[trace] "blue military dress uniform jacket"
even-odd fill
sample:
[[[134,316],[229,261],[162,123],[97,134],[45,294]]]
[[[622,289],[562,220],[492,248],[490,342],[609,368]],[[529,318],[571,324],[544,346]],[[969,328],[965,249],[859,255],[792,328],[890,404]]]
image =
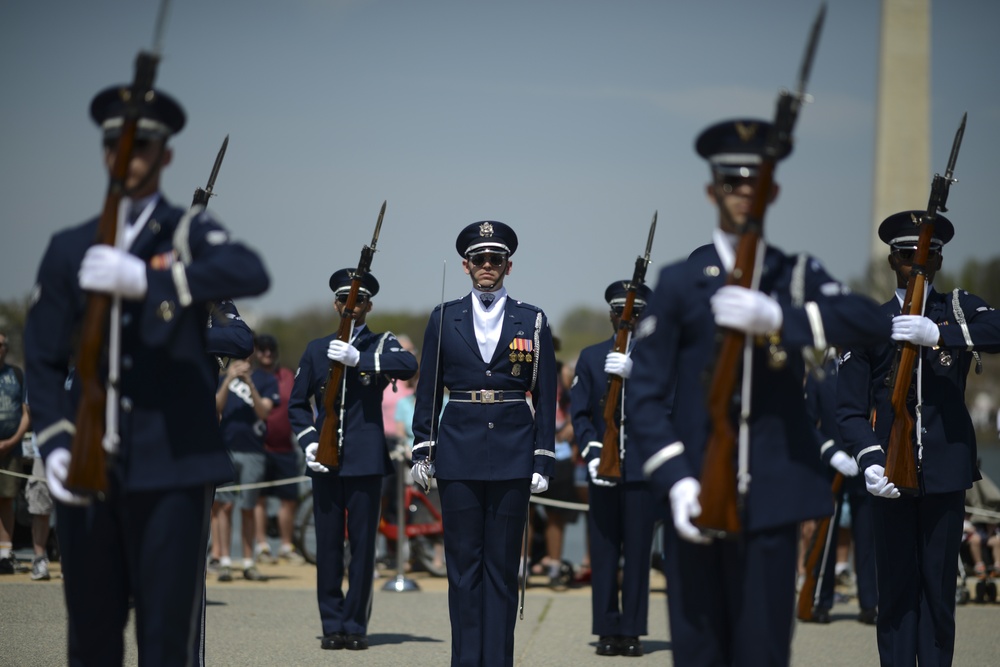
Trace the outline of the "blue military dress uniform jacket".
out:
[[[788,255],[768,246],[761,272],[760,291],[775,297],[782,309],[781,343],[789,357],[781,368],[770,367],[767,344],[754,347],[749,457],[750,487],[745,501],[743,523],[747,531],[767,529],[831,514],[833,507],[813,422],[807,413],[803,394],[804,365],[800,350],[808,346],[848,345],[889,338],[889,324],[879,316],[876,302],[852,293],[829,275],[814,257]],[[716,328],[709,297],[725,284],[726,274],[714,245],[698,247],[686,260],[664,267],[637,330],[633,371],[626,400],[632,446],[641,453],[654,496],[665,499],[674,483],[685,477],[699,478],[710,425],[705,401],[716,353]]]
[[[231,298],[261,294],[269,285],[269,277],[257,253],[230,239],[228,232],[204,211],[192,221],[187,240],[192,260],[188,265],[179,261],[173,235],[185,212],[161,199],[128,250],[147,263],[147,293],[141,301],[122,300],[122,339],[119,425],[122,447],[116,459],[126,490],[152,490],[223,482],[231,478],[232,468],[221,439],[214,401],[218,364],[205,353],[210,348],[206,325],[211,304]],[[58,447],[71,447],[76,393],[64,391],[78,326],[84,310],[85,296],[78,283],[78,273],[84,254],[96,236],[97,218],[54,235],[43,257],[32,298],[25,335],[27,365],[32,387],[32,419],[43,457]],[[241,343],[232,340],[219,343],[220,351],[240,349]]]
[[[341,420],[343,439],[341,446],[339,476],[385,475],[391,471],[386,442],[382,412],[383,391],[392,379],[408,379],[417,372],[417,360],[413,354],[404,349],[392,333],[377,334],[364,327],[351,343],[360,351],[359,364],[345,371],[346,388],[342,388],[338,399],[344,405],[345,415]],[[337,335],[332,334],[309,342],[300,361],[289,402],[289,420],[302,448],[318,441],[325,416],[324,396],[331,362],[327,356],[328,346]],[[315,399],[317,414],[314,421],[311,398]],[[329,474],[307,471],[310,476]]]
[[[958,291],[958,300],[964,317],[959,317],[954,306],[955,293],[943,294],[930,290],[925,307],[925,316],[938,323],[942,342],[939,348],[920,347],[923,373],[921,419],[924,431],[920,482],[922,493],[935,494],[968,489],[980,476],[978,471],[975,430],[965,403],[965,387],[974,352],[1000,353],[1000,314],[980,298],[965,291]],[[892,340],[878,345],[852,348],[843,355],[838,381],[838,419],[845,442],[858,461],[862,471],[873,464],[885,466],[885,449],[893,422],[892,387],[886,386],[885,379],[891,368],[897,347]],[[901,313],[899,300],[895,297],[881,306],[880,318],[888,322]],[[913,382],[908,399],[909,410],[915,424],[916,383]],[[875,409],[876,418],[873,432],[870,420],[870,409]]]
[[[494,355],[489,362],[483,362],[476,339],[471,294],[443,305],[433,310],[425,332],[421,365],[422,381],[418,383],[413,424],[415,462],[431,456],[436,466],[436,478],[444,480],[498,480],[531,479],[533,472],[552,478],[554,470],[556,383],[555,359],[551,333],[544,313],[534,306],[507,297],[501,334]],[[472,403],[455,399],[455,393],[480,390],[530,392],[531,408],[525,400],[488,403]],[[445,387],[453,393],[438,422],[432,406],[440,410]],[[431,435],[436,442],[436,452],[428,452]],[[440,346],[440,371],[437,355]]]

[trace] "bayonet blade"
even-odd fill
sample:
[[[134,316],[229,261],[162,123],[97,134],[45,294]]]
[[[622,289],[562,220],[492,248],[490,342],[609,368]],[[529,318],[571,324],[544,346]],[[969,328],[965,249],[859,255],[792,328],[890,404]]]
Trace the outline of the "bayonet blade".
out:
[[[376,248],[386,208],[387,202],[385,199],[382,204],[370,247],[373,252]]]
[[[225,156],[229,140],[229,135],[227,134],[219,150],[209,177],[205,190],[208,196],[212,196],[213,192],[214,184],[217,178],[222,163]]]
[[[953,174],[958,155],[964,135],[967,117],[967,112],[964,112],[962,120],[954,138],[949,160],[946,168],[945,177],[948,181],[953,182]]]
[[[805,90],[810,74],[815,54],[818,46],[819,38],[825,20],[826,6],[825,1],[821,6],[816,18],[812,26],[804,58],[801,65],[798,80],[796,96],[801,99],[805,94]]]
[[[654,216],[653,216],[649,232],[644,258],[646,264],[648,265],[650,261],[651,252],[657,221],[658,211],[654,211]]]
[[[154,36],[152,53],[158,58],[162,51],[162,46],[165,30],[167,13],[169,8],[170,0],[161,0],[154,31]]]

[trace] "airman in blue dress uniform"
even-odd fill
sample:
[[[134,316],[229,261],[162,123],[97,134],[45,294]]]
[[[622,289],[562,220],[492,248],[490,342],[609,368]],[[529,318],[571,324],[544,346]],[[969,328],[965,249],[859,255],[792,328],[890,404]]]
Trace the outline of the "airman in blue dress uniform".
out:
[[[639,636],[648,634],[647,627],[652,540],[655,517],[653,500],[642,473],[643,458],[627,443],[627,424],[619,424],[622,433],[619,437],[622,480],[618,482],[603,480],[597,476],[605,433],[604,404],[609,372],[624,378],[619,406],[623,406],[633,363],[627,353],[614,352],[615,336],[584,349],[580,353],[571,390],[571,414],[575,437],[584,447],[582,455],[587,462],[589,481],[589,550],[592,573],[592,632],[599,636],[596,651],[598,655],[642,656],[643,649]],[[611,309],[611,322],[617,333],[630,281],[618,280],[607,287],[604,297]],[[636,314],[640,315],[651,293],[647,285],[638,285],[633,307]],[[621,584],[619,580],[619,562],[623,562]]]
[[[838,381],[838,419],[845,443],[852,449],[874,501],[874,523],[878,592],[877,637],[882,665],[951,664],[954,651],[957,568],[963,523],[965,493],[979,477],[975,432],[965,401],[966,378],[973,363],[980,364],[979,353],[1000,353],[1000,314],[979,297],[959,289],[945,295],[932,289],[932,281],[942,262],[942,248],[954,235],[954,226],[945,216],[937,215],[925,276],[927,285],[923,315],[901,315],[901,306],[911,270],[923,211],[903,211],[887,217],[879,226],[879,236],[891,249],[887,260],[897,276],[897,295],[881,306],[880,320],[891,323],[892,339],[873,345],[853,347],[843,355]],[[894,418],[891,400],[893,388],[885,382],[897,351],[894,341],[919,345],[919,354],[907,403],[914,422],[914,444],[918,469],[919,493],[904,497],[884,475],[885,451]],[[870,421],[872,409],[875,413],[874,429]]]
[[[413,423],[413,473],[416,483],[426,487],[431,474],[437,477],[442,506],[452,637],[452,666],[512,665],[520,555],[530,493],[545,492],[554,469],[556,374],[552,335],[542,309],[510,298],[504,285],[518,241],[513,229],[501,222],[483,221],[466,226],[457,238],[456,247],[474,287],[469,295],[434,308],[425,332]],[[451,392],[444,413],[438,417],[445,389]]]
[[[858,603],[860,607],[857,621],[873,626],[877,616],[877,596],[872,517],[872,498],[868,493],[856,462],[843,442],[836,416],[839,357],[835,348],[829,348],[824,354],[820,370],[807,375],[805,388],[807,404],[811,415],[817,419],[821,458],[828,467],[827,474],[832,486],[835,475],[839,473],[844,477],[839,496],[835,498],[836,509],[831,522],[832,528],[823,556],[817,566],[817,588],[810,622],[826,624],[831,622],[830,612],[834,603],[837,574],[835,568],[839,529],[845,502],[849,508],[850,528],[854,557],[853,561]]]
[[[875,302],[852,294],[809,255],[790,256],[769,245],[759,258],[759,291],[724,284],[733,266],[738,237],[746,222],[769,126],[765,121],[742,119],[715,124],[700,135],[695,148],[710,164],[712,179],[705,191],[720,213],[713,243],[694,250],[688,258],[664,268],[637,329],[630,388],[626,398],[630,443],[644,460],[644,471],[656,499],[669,504],[673,519],[665,530],[665,557],[671,637],[676,665],[788,665],[793,618],[799,521],[832,513],[831,492],[824,473],[815,432],[804,405],[802,348],[884,340],[889,326],[878,318]],[[699,479],[710,425],[705,394],[716,354],[716,336],[722,327],[745,332],[752,345],[752,365],[742,370],[750,376],[735,396],[749,409],[739,468],[742,491],[742,532],[737,540],[712,540],[691,523],[701,513]]]
[[[223,354],[240,349],[241,332],[209,336],[206,324],[216,301],[259,294],[267,289],[270,280],[257,253],[231,239],[227,231],[204,211],[187,222],[184,235],[175,236],[186,210],[170,205],[159,192],[161,171],[172,159],[168,139],[183,127],[186,116],[178,103],[162,91],[153,91],[142,104],[126,188],[137,217],[124,231],[125,248],[95,245],[97,218],[55,234],[44,254],[33,293],[25,333],[27,370],[32,387],[32,416],[56,509],[68,611],[69,664],[120,664],[130,599],[134,601],[140,663],[147,665],[186,665],[198,659],[198,617],[202,605],[209,510],[214,486],[232,477],[232,468],[221,439],[213,398],[219,365],[206,351]],[[108,461],[108,491],[102,500],[82,497],[65,489],[78,393],[68,379],[75,337],[83,315],[85,290],[122,297],[118,417],[119,449]],[[106,168],[113,163],[122,123],[124,85],[103,90],[91,103],[91,116],[103,131]],[[217,326],[230,318],[224,314],[213,321]]]
[[[380,286],[372,273],[364,273],[353,312],[354,326],[350,343],[338,340],[336,332],[310,342],[299,363],[289,401],[289,421],[301,447],[305,450],[308,473],[312,478],[317,560],[317,595],[323,634],[322,649],[367,650],[367,631],[372,602],[376,538],[380,515],[382,478],[391,471],[382,416],[382,396],[389,383],[410,378],[417,372],[417,358],[405,349],[391,332],[374,333],[364,323]],[[324,397],[332,360],[345,364],[344,383],[337,398],[340,415],[340,468],[333,471],[316,461],[319,437],[326,414]],[[342,318],[356,269],[336,270],[328,284],[336,296],[335,308]],[[346,596],[343,590],[345,529],[350,543],[349,586]],[[311,398],[318,412],[314,420]]]

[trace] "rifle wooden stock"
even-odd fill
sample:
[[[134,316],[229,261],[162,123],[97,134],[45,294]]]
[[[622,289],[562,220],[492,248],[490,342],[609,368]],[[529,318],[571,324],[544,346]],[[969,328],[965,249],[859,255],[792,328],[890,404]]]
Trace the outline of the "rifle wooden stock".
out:
[[[316,461],[332,470],[339,467],[339,432],[341,428],[340,417],[336,408],[346,369],[342,363],[331,361],[330,369],[323,400],[325,414],[319,437]],[[371,244],[363,247],[358,265],[354,271],[348,296],[343,308],[336,338],[349,344],[353,328],[354,312],[363,277],[370,270],[386,208],[388,202],[384,201],[381,207]]]
[[[602,449],[597,473],[599,478],[609,481],[618,482],[621,478],[619,428],[617,417],[623,385],[623,377],[610,373],[604,398],[603,415],[605,426]],[[636,293],[634,286],[628,292],[612,351],[623,353],[627,351],[629,335],[634,325],[634,302]]]
[[[797,609],[797,619],[805,621],[812,621],[816,597],[816,589],[820,582],[820,561],[827,550],[831,531],[831,522],[836,513],[836,508],[834,514],[818,520],[815,530],[804,561],[805,571],[805,578],[798,594]],[[840,495],[844,480],[844,476],[838,472],[835,476],[832,483],[831,492],[834,498],[835,508],[841,502]]]
[[[914,495],[919,491],[917,465],[913,435],[914,424],[907,407],[907,396],[913,380],[913,370],[920,347],[907,341],[898,347],[890,375],[892,383],[891,405],[893,409],[894,417],[886,452],[885,475],[903,495]],[[954,138],[944,176],[934,174],[927,209],[919,224],[920,231],[901,310],[902,315],[922,315],[927,277],[927,263],[934,231],[934,225],[938,211],[946,212],[950,186],[954,181],[954,171],[966,127],[967,113],[964,113]]]
[[[607,481],[616,482],[621,480],[620,435],[620,425],[617,419],[624,381],[620,375],[609,374],[603,406],[603,417],[605,425],[597,477]],[[627,288],[625,303],[618,320],[613,352],[627,354],[630,335],[634,329],[638,314],[635,307],[638,288],[644,284],[658,217],[658,211],[653,215],[647,239],[645,254],[637,257],[634,268],[632,279]]]
[[[893,411],[893,421],[886,449],[885,475],[902,494],[915,495],[919,489],[913,432],[914,423],[907,406],[907,398],[913,379],[913,372],[920,347],[908,341],[898,346],[892,370],[893,383],[892,387],[891,404]],[[910,273],[901,313],[908,315],[922,315],[926,283],[926,276],[923,270],[914,270]],[[913,261],[914,268],[925,266],[929,255],[930,244],[934,229],[933,218],[921,223],[920,233]]]
[[[320,433],[316,461],[331,469],[339,468],[339,441],[340,419],[336,406],[346,367],[340,362],[331,361],[330,369],[324,395],[324,420]],[[344,308],[336,339],[349,343],[353,327],[354,309],[361,281],[360,276],[352,280],[351,290]]]
[[[724,329],[708,397],[710,433],[706,442],[701,479],[700,503],[702,512],[693,523],[707,533],[724,536],[733,536],[741,530],[740,499],[736,487],[735,459],[737,454],[736,436],[731,419],[734,392],[746,335],[737,331]],[[727,284],[751,288],[753,283],[758,247],[762,239],[765,214],[773,192],[775,167],[792,142],[792,132],[805,96],[805,89],[825,17],[826,7],[823,3],[812,25],[795,92],[782,91],[779,95],[774,121],[766,140],[751,204],[736,252],[734,267],[727,279]]]
[[[106,427],[105,418],[106,390],[101,373],[101,362],[104,350],[112,297],[106,294],[87,292],[79,343],[75,361],[75,376],[80,385],[80,400],[77,411],[70,464],[65,485],[68,490],[82,494],[102,494],[107,491],[106,456],[103,444]],[[152,87],[158,61],[158,56],[141,51],[136,60],[134,80],[130,88],[122,90],[126,100],[123,124],[94,244],[115,245],[117,233],[118,210],[125,191],[136,131],[141,110],[141,102]]]
[[[737,454],[736,435],[732,422],[733,397],[746,338],[743,332],[724,328],[708,396],[708,409],[711,426],[710,434],[706,443],[701,478],[700,504],[703,512],[693,521],[700,529],[717,534],[734,535],[741,530],[735,463]],[[758,246],[762,237],[763,221],[773,185],[774,160],[765,160],[761,166],[746,226],[737,246],[734,267],[727,280],[727,284],[751,288],[757,259]]]

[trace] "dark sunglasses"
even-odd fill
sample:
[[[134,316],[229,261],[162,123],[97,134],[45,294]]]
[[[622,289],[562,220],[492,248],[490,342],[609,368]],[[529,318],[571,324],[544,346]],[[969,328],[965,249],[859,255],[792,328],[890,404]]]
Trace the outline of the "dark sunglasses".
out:
[[[624,306],[615,306],[610,309],[616,316],[621,317],[624,311]],[[632,313],[635,317],[639,316],[643,310],[643,306],[634,305]]]
[[[478,267],[483,265],[487,262],[494,266],[501,266],[506,260],[506,255],[499,253],[479,253],[469,257],[469,262]]]
[[[744,184],[755,185],[757,181],[757,176],[722,175],[717,178],[717,184],[726,194],[730,194]]]
[[[358,305],[364,305],[368,300],[368,296],[363,294],[357,294],[355,304]],[[338,303],[342,304],[346,304],[348,300],[349,294],[341,294],[336,297]]]
[[[152,144],[152,141],[148,139],[135,139],[133,142],[133,152],[138,153],[147,151]],[[119,140],[117,139],[105,139],[103,142],[104,148],[110,151],[116,150],[118,146]]]
[[[916,248],[910,247],[893,247],[892,252],[901,260],[908,263],[913,261],[916,252]],[[928,257],[940,256],[941,252],[940,248],[929,248]]]

